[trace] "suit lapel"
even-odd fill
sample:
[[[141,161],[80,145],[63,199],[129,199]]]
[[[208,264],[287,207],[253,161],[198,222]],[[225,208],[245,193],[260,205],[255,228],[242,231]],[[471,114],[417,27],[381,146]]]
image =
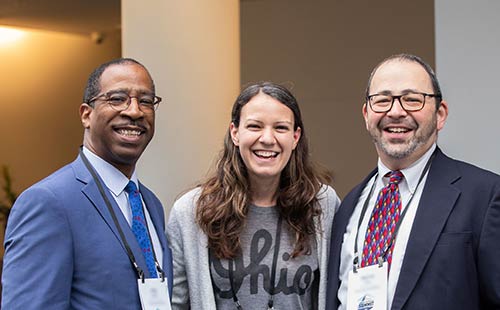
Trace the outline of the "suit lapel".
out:
[[[165,223],[163,212],[158,212],[163,208],[156,198],[153,193],[142,184],[140,184],[141,194],[149,213],[157,234],[159,241],[161,245],[163,256],[162,268],[166,274],[167,280],[169,284],[168,286],[170,290],[170,297],[172,293],[171,291],[173,280],[172,263],[172,256],[170,248],[168,245],[165,233]]]
[[[119,232],[104,199],[101,194],[95,181],[87,169],[80,156],[73,164],[73,168],[75,172],[76,178],[85,184],[82,188],[82,191],[100,215],[122,246],[125,255],[127,255],[127,251]],[[118,206],[115,200],[106,189],[104,183],[100,180],[104,187],[106,197],[111,204],[119,225],[132,252],[138,265],[146,272],[147,269],[146,264],[139,245],[129,225]]]
[[[460,176],[452,160],[447,157],[438,149],[436,157],[431,165],[427,179],[418,207],[408,242],[406,247],[406,251],[399,277],[392,306],[393,310],[400,309],[404,306],[424,269],[427,262],[445,225],[450,214],[460,193],[456,188],[452,186],[452,183],[457,180]]]
[[[160,243],[163,255],[163,262],[161,262],[163,270],[168,268],[165,263],[167,261],[166,258],[170,257],[168,252],[170,249],[167,244],[166,237],[164,232],[165,228],[164,222],[163,213],[157,211],[162,207],[157,200],[149,190],[142,184],[140,184],[141,194],[154,226],[158,239]]]
[[[165,236],[162,232],[164,231],[164,220],[162,217],[163,215],[158,213],[158,209],[156,206],[157,204],[150,191],[146,189],[146,188],[141,182],[140,187],[141,191],[141,195],[144,201],[154,226],[163,251],[165,251],[166,246],[166,240]]]

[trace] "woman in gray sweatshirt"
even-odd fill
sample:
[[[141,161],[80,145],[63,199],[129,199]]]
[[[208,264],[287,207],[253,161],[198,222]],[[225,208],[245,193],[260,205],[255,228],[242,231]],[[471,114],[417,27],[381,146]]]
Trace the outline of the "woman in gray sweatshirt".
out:
[[[295,98],[285,87],[267,82],[249,85],[238,97],[233,106],[230,125],[225,138],[224,147],[213,175],[194,189],[186,193],[174,204],[167,227],[167,233],[173,253],[174,278],[172,309],[324,309],[329,241],[332,220],[340,201],[334,190],[328,185],[331,179],[327,173],[318,172],[309,158],[308,144],[298,104]]]

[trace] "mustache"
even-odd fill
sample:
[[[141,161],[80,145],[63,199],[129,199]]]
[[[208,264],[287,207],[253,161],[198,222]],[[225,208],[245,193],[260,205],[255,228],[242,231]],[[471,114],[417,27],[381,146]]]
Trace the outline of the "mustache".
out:
[[[143,130],[146,130],[147,128],[147,127],[144,123],[144,122],[136,120],[131,120],[126,122],[122,122],[112,125],[115,127],[137,127]]]
[[[405,127],[410,129],[414,129],[418,128],[418,124],[411,118],[400,119],[396,120],[387,118],[382,118],[379,123],[378,126],[381,130],[382,129],[389,126],[400,126]]]

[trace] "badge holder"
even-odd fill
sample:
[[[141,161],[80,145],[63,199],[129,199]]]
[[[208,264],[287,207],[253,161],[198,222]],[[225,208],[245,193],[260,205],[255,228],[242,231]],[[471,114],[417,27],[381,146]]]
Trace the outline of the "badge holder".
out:
[[[353,270],[349,272],[347,303],[347,310],[387,310],[388,264],[380,256],[377,260],[378,264],[360,268],[358,264],[358,256],[354,259]]]
[[[138,287],[142,308],[144,310],[171,310],[168,286],[167,282],[165,280],[165,274],[161,268],[157,265],[157,269],[160,275],[160,278],[145,278],[144,274],[142,271],[141,276],[138,280]]]

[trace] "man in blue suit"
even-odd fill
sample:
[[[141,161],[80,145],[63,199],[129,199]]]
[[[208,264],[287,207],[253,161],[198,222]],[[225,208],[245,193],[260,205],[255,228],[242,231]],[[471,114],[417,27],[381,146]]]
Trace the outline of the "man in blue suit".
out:
[[[155,110],[162,98],[156,96],[153,80],[145,67],[134,59],[117,59],[99,66],[89,77],[80,109],[81,120],[84,128],[83,146],[76,160],[26,190],[18,199],[12,209],[8,223],[5,239],[5,251],[2,282],[3,286],[2,309],[141,309],[140,290],[142,283],[159,282],[165,289],[165,280],[170,291],[172,286],[171,254],[164,232],[164,212],[161,204],[155,195],[137,180],[136,163],[154,135]],[[136,211],[131,211],[131,204],[136,206]],[[131,196],[136,198],[133,203]]]
[[[436,146],[438,131],[444,127],[449,107],[442,97],[437,79],[431,67],[416,55],[400,54],[385,59],[372,71],[366,93],[366,101],[362,109],[366,127],[373,140],[379,157],[377,167],[346,196],[334,220],[331,239],[327,296],[327,309],[403,309],[407,310],[420,309],[500,309],[500,176],[466,163],[449,158]],[[379,199],[378,192],[383,197],[398,197],[394,199]],[[379,280],[372,282],[370,276],[376,276]],[[377,289],[382,293],[369,295]],[[383,307],[375,308],[377,301]],[[380,245],[380,240],[389,240]],[[471,102],[471,109],[477,108]]]

